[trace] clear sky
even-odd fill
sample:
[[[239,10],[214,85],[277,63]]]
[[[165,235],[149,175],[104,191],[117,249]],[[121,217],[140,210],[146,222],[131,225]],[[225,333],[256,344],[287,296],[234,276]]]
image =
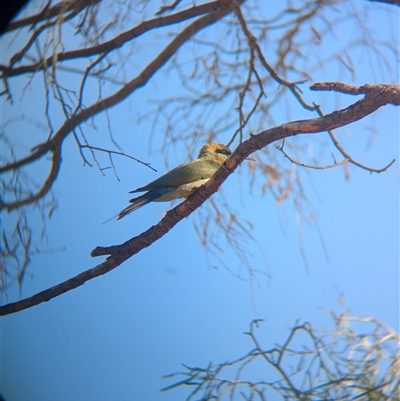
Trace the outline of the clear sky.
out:
[[[162,401],[183,399],[184,390],[160,392],[161,388],[173,383],[161,376],[181,370],[181,364],[204,367],[211,361],[215,363],[237,358],[254,347],[245,333],[253,319],[265,319],[262,343],[268,348],[283,342],[296,320],[307,321],[322,329],[332,329],[332,322],[325,310],[350,309],[352,316],[372,316],[397,329],[399,324],[399,210],[398,161],[389,171],[377,175],[350,166],[351,178],[346,181],[343,168],[309,171],[304,185],[317,216],[320,234],[312,223],[303,222],[303,241],[307,264],[301,254],[297,216],[290,201],[279,206],[269,193],[262,195],[258,186],[250,191],[241,184],[245,169],[230,177],[214,197],[229,196],[237,213],[254,224],[252,231],[262,251],[250,244],[252,266],[265,273],[251,279],[234,254],[227,249],[221,256],[226,264],[240,279],[225,268],[202,248],[192,223],[198,222],[199,210],[180,223],[160,240],[130,259],[117,269],[55,299],[1,319],[1,392],[6,401],[127,400],[143,400]],[[135,107],[147,107],[142,98],[155,97],[154,85],[143,89],[141,93],[109,111],[113,129],[125,151],[150,162],[158,174],[129,159],[116,159],[119,183],[110,170],[103,177],[96,168],[85,168],[71,137],[64,144],[62,170],[53,189],[60,205],[47,225],[48,251],[34,256],[22,289],[22,297],[30,296],[94,266],[102,260],[90,258],[90,251],[97,246],[119,244],[155,224],[171,204],[151,204],[118,221],[100,224],[127,205],[130,198],[128,191],[145,184],[167,170],[158,145],[147,151],[151,121],[136,122]],[[393,106],[387,106],[372,116],[337,132],[350,152],[365,164],[380,167],[399,157],[399,113]],[[2,120],[25,113],[40,118],[43,109],[36,106],[34,90],[10,108],[2,98]],[[311,93],[304,87],[306,99],[321,103],[327,113],[356,99],[342,95]],[[365,59],[360,57],[355,68],[358,72],[356,84],[381,82]],[[32,139],[30,127],[22,122],[15,126],[15,139],[28,150]],[[315,74],[317,79],[337,80],[338,72],[332,68]],[[18,288],[12,288],[3,303],[18,299]],[[186,154],[169,160],[170,166],[186,161]],[[379,26],[387,21],[378,12],[373,23]],[[297,118],[312,118],[301,110],[292,114]],[[104,121],[100,119],[96,130],[106,132]],[[162,132],[157,132],[152,144],[162,140]],[[304,174],[299,167],[293,166],[293,174]],[[377,131],[370,146],[372,125]],[[276,118],[280,123],[285,121],[283,115]],[[3,225],[11,217],[3,216]],[[13,50],[5,46],[5,54]],[[39,174],[47,170],[37,167]],[[343,296],[344,306],[338,302]]]

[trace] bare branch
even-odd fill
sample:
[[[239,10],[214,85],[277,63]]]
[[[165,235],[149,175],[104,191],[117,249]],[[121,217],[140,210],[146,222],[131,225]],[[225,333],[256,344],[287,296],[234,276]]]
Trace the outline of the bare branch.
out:
[[[296,121],[281,125],[252,136],[241,144],[237,148],[225,163],[206,184],[193,193],[189,198],[168,212],[160,222],[138,236],[134,237],[120,245],[105,247],[97,247],[91,252],[92,256],[110,255],[104,262],[66,281],[30,297],[17,302],[8,304],[0,307],[0,315],[5,315],[28,308],[51,299],[75,288],[94,278],[114,269],[144,248],[149,246],[171,230],[176,224],[189,215],[207,200],[235,170],[242,161],[252,153],[276,141],[303,133],[310,134],[327,131],[338,128],[359,120],[383,106],[397,103],[400,92],[400,87],[393,85],[368,85],[368,91],[364,98],[346,108],[334,112],[318,118]]]
[[[57,144],[52,151],[53,155],[52,160],[52,165],[48,177],[44,183],[42,187],[37,193],[26,198],[25,199],[10,203],[6,203],[0,200],[0,210],[5,209],[9,211],[19,208],[22,206],[27,205],[33,203],[42,198],[49,192],[57,177],[60,170],[61,162],[61,144]]]
[[[313,165],[300,162],[292,158],[284,149],[284,139],[281,145],[276,145],[276,149],[277,149],[283,153],[285,157],[293,163],[302,167],[322,170],[337,167],[349,163],[353,164],[372,173],[381,173],[389,169],[396,161],[396,159],[394,159],[388,164],[382,168],[379,169],[367,166],[353,159],[340,143],[337,138],[334,134],[330,129],[328,132],[334,144],[337,148],[342,154],[345,158],[341,161],[337,162],[332,154],[334,161],[334,163],[332,164],[320,166]]]
[[[375,91],[377,86],[375,85],[367,84],[360,86],[355,86],[349,85],[339,82],[324,82],[322,83],[315,83],[310,85],[310,90],[319,91],[333,91],[347,94],[356,95],[372,93],[376,96],[380,95]],[[382,85],[382,89],[386,91],[392,91],[390,103],[399,107],[400,103],[400,94],[397,85]]]
[[[34,73],[40,70],[49,68],[56,62],[64,61],[96,55],[103,53],[106,54],[113,50],[120,48],[126,43],[136,38],[153,29],[179,23],[198,16],[215,12],[227,8],[221,7],[221,1],[215,1],[197,6],[166,16],[144,21],[137,26],[107,41],[91,47],[63,52],[51,55],[46,60],[41,60],[35,63],[18,67],[11,67],[0,64],[0,69],[3,73],[4,78],[16,76],[28,73]],[[12,60],[11,65],[22,57],[19,55]],[[26,53],[27,46],[24,47],[22,54]],[[241,4],[244,0],[239,1]],[[32,39],[29,44],[33,43]],[[39,31],[36,36],[40,33]]]
[[[372,173],[381,173],[385,171],[391,167],[396,161],[396,159],[394,159],[388,164],[382,168],[379,169],[368,166],[365,165],[355,160],[344,148],[340,143],[337,138],[333,132],[333,131],[329,130],[328,132],[335,146],[341,153],[345,158],[345,160],[347,160],[351,163],[363,169],[371,172]]]
[[[282,145],[276,145],[275,147],[284,154],[285,157],[291,162],[299,166],[313,169],[317,169],[322,170],[336,167],[348,163],[350,159],[345,158],[344,160],[337,162],[336,159],[334,163],[329,165],[319,166],[308,164],[303,163],[298,161],[294,159],[290,156],[288,154],[284,149],[284,145],[285,141],[283,139]]]
[[[338,316],[332,312],[333,326],[328,332],[317,330],[308,323],[295,322],[283,344],[275,344],[270,348],[263,347],[258,337],[265,339],[254,329],[259,327],[259,320],[253,321],[247,334],[251,339],[255,347],[246,354],[235,359],[215,364],[211,362],[205,368],[183,365],[186,370],[164,376],[164,378],[180,377],[179,381],[165,387],[162,391],[170,390],[178,387],[189,386],[193,389],[187,399],[221,400],[228,392],[232,401],[236,393],[242,395],[243,399],[266,401],[266,392],[270,397],[274,393],[284,399],[300,401],[309,400],[390,400],[395,399],[399,389],[399,356],[396,351],[399,336],[393,329],[374,319],[361,317],[349,317],[346,312]],[[244,371],[257,360],[266,368],[257,381],[245,379]]]
[[[163,51],[138,74],[139,75],[127,83],[119,90],[112,95],[84,109],[73,115],[68,119],[64,123],[50,140],[45,143],[38,145],[35,151],[30,155],[15,162],[6,165],[0,168],[0,173],[12,170],[35,161],[41,157],[64,140],[69,133],[82,123],[106,109],[120,102],[126,98],[137,89],[145,85],[150,79],[175,53],[179,47],[197,33],[203,29],[232,11],[229,0],[228,6],[221,8],[221,1],[216,1],[211,3],[216,10],[197,20],[183,30],[165,47]],[[244,0],[239,1],[241,4]]]
[[[34,31],[30,38],[24,47],[17,53],[11,58],[9,67],[4,67],[4,71],[13,70],[13,65],[21,60],[30,48],[37,40],[38,37],[48,28],[54,25],[54,22],[47,22]],[[77,16],[80,10],[73,11],[64,17],[65,21],[67,21]],[[42,69],[45,69],[47,66],[46,61],[44,59]],[[0,65],[0,71],[3,70],[3,66]],[[36,68],[33,72],[38,70],[42,68],[40,68]],[[50,63],[53,64],[54,60]]]
[[[248,39],[249,45],[256,50],[256,52],[261,62],[264,67],[275,81],[289,89],[295,97],[305,109],[312,111],[314,110],[314,107],[306,103],[302,97],[301,92],[298,87],[298,84],[305,82],[292,83],[280,77],[277,73],[267,61],[261,49],[255,36],[252,34],[247,25],[247,23],[239,7],[235,7],[235,13],[238,18],[244,33]]]
[[[316,90],[320,90],[335,91],[352,95],[367,94],[375,89],[376,86],[367,84],[359,87],[351,86],[346,84],[335,82],[328,82],[326,83],[312,84],[309,89]],[[355,165],[372,173],[380,173],[385,171],[395,163],[396,159],[394,159],[384,167],[379,169],[367,166],[355,160],[343,147],[332,130],[328,130],[329,135],[336,148],[337,148],[346,160]],[[393,95],[392,100],[390,103],[394,105],[400,105],[400,95],[395,86],[394,88],[389,86],[387,90],[393,90]],[[317,112],[320,116],[324,116],[319,106],[315,105]]]
[[[145,162],[143,161],[134,157],[123,152],[115,151],[110,150],[97,147],[90,145],[80,145],[80,147],[85,148],[90,148],[90,149],[99,151],[104,152],[109,154],[110,158],[112,154],[123,156],[131,159],[147,167],[156,172],[158,171],[149,164],[151,163]]]
[[[156,15],[160,15],[177,7],[177,5],[183,0],[174,0],[172,4],[164,6],[161,7],[156,13]]]
[[[24,26],[36,24],[41,21],[50,19],[58,16],[62,13],[72,10],[81,10],[89,6],[89,5],[93,5],[99,2],[99,0],[77,0],[73,1],[65,2],[60,2],[49,8],[50,1],[46,4],[42,11],[37,14],[13,22],[8,25],[4,32],[9,32],[20,28]]]

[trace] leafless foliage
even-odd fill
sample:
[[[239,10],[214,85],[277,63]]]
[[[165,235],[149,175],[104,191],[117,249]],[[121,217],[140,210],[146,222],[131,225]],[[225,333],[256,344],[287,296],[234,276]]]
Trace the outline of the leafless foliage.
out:
[[[33,90],[44,113],[29,149],[16,149],[14,137],[21,121],[15,122],[17,128],[3,127],[2,140],[11,145],[3,157],[0,169],[3,192],[0,209],[14,213],[14,227],[30,227],[25,210],[35,209],[44,222],[56,209],[56,201],[51,191],[61,169],[64,140],[70,136],[74,139],[83,164],[87,166],[97,166],[102,174],[111,167],[118,178],[112,156],[130,157],[147,165],[139,156],[130,154],[118,145],[119,139],[113,131],[109,109],[131,98],[151,81],[167,88],[153,99],[155,106],[150,112],[138,109],[137,121],[152,120],[153,132],[149,134],[150,147],[155,143],[166,153],[185,150],[190,156],[205,142],[215,140],[228,143],[233,147],[255,133],[290,119],[291,111],[287,109],[288,99],[294,99],[300,109],[311,116],[323,116],[320,106],[308,101],[303,94],[304,83],[335,64],[342,77],[353,79],[358,75],[353,62],[360,50],[365,51],[380,81],[393,81],[394,72],[391,66],[398,62],[398,46],[394,40],[377,41],[364,22],[375,7],[381,7],[391,20],[390,7],[367,3],[363,15],[353,2],[325,0],[280,3],[280,7],[268,9],[267,15],[257,1],[234,0],[218,0],[195,4],[191,1],[119,1],[77,0],[56,2],[38,0],[33,2],[18,19],[9,25],[2,39],[6,51],[0,66],[2,100],[11,106],[24,101]],[[306,196],[302,188],[301,173],[294,174],[280,153],[265,147],[255,155],[255,162],[247,163],[248,185],[254,184],[256,177],[265,177],[260,192],[272,194],[278,203],[291,199],[299,214],[303,215]],[[219,235],[227,233],[226,240],[243,262],[247,264],[247,256],[239,237],[250,239],[249,223],[230,212],[218,219],[211,217],[226,207],[217,199],[209,204],[197,223],[197,230],[203,244],[218,257]],[[35,242],[29,235],[17,247],[11,246],[14,230],[2,230],[2,237],[10,246],[2,256],[2,270],[6,277],[12,277],[7,267],[9,260],[18,261],[17,276],[23,278]],[[302,165],[314,165],[321,160],[308,160],[309,143],[299,136],[285,143],[285,153]],[[350,156],[331,130],[330,140],[313,138],[312,143],[321,149],[328,146],[348,162],[375,172],[382,167],[368,166]],[[337,27],[348,23],[357,33],[330,50],[330,42],[338,35]],[[180,82],[173,91],[168,89],[166,77],[172,77]],[[31,172],[32,167],[47,171],[39,181]],[[382,56],[382,48],[389,48],[394,56],[389,60]],[[106,121],[107,130],[100,131],[96,123]],[[17,248],[28,258],[16,257]],[[209,227],[207,232],[198,228]]]
[[[216,364],[211,362],[207,367],[190,367],[183,364],[184,370],[164,377],[178,381],[164,388],[165,391],[181,387],[189,388],[190,393],[186,400],[278,400],[367,400],[371,401],[396,400],[400,394],[399,336],[394,330],[373,318],[365,317],[353,317],[346,313],[338,315],[331,313],[334,325],[332,329],[325,331],[317,330],[309,323],[296,323],[290,330],[286,340],[281,344],[268,345],[268,333],[261,330],[263,325],[259,320],[253,321],[247,334],[251,340],[253,348],[245,355],[233,360]],[[254,380],[254,371],[258,372],[258,381]]]

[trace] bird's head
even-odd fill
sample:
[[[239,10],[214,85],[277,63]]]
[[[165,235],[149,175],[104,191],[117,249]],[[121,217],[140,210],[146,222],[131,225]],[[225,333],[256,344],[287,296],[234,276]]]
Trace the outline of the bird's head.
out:
[[[213,160],[217,162],[221,165],[222,165],[225,161],[231,154],[232,153],[230,149],[224,145],[216,143],[211,143],[204,145],[201,149],[199,153],[198,158],[205,158]]]

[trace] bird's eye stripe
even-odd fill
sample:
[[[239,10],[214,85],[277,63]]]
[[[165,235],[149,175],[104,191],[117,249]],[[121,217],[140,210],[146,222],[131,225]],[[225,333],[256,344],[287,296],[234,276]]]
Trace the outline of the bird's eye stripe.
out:
[[[231,153],[230,151],[223,149],[219,149],[215,152],[218,153],[226,155],[230,155]]]

